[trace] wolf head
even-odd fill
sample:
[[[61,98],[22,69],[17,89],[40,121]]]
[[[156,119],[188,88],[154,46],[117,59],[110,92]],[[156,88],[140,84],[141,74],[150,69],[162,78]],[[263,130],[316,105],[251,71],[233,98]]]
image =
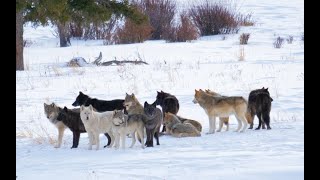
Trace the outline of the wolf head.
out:
[[[58,115],[57,118],[58,121],[63,121],[61,120],[66,119],[68,111],[67,107],[65,105],[64,108],[60,110]]]
[[[114,110],[113,113],[113,121],[114,125],[118,126],[119,125],[124,124],[126,120],[125,116],[126,116],[122,110]]]
[[[80,91],[79,90],[79,95],[77,97],[75,101],[72,105],[72,106],[76,106],[74,107],[84,105],[87,100],[87,99],[90,97],[84,94]]]
[[[137,102],[137,100],[133,92],[131,95],[130,95],[126,93],[125,99],[123,104],[127,111],[131,106],[132,106],[136,104]]]
[[[156,113],[156,105],[154,104],[148,104],[146,100],[144,104],[144,113],[148,116],[149,116],[153,117]]]
[[[169,93],[166,93],[161,90],[161,92],[159,92],[157,91],[156,101],[154,103],[157,105],[161,105],[166,97],[170,95]]]
[[[86,106],[82,105],[80,108],[80,117],[82,121],[87,121],[91,118],[93,110],[93,109],[92,105]]]
[[[57,117],[59,113],[59,107],[57,106],[53,103],[49,105],[45,103],[44,104],[44,112],[46,116],[49,120],[55,120]]]

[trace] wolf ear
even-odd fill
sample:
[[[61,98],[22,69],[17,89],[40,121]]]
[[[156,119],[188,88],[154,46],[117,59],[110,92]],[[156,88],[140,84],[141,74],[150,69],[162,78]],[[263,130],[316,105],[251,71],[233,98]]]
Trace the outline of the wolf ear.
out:
[[[90,111],[93,111],[93,108],[91,104],[89,106]]]
[[[130,96],[129,95],[126,91],[126,96]]]
[[[268,91],[268,88],[264,89],[267,91]]]
[[[264,90],[264,87],[261,89]]]
[[[64,111],[67,112],[68,112],[68,110],[66,106],[64,106]]]
[[[162,91],[161,89],[161,93],[165,93]]]
[[[84,109],[84,105],[81,105],[80,110],[83,111]]]
[[[195,88],[195,93],[197,93],[198,92]]]
[[[145,101],[144,106],[147,106],[148,105],[147,101]]]

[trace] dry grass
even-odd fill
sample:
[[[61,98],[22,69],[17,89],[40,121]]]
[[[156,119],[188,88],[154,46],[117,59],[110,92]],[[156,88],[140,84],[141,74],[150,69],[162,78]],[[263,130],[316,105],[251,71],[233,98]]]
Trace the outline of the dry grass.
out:
[[[48,143],[52,145],[54,145],[57,143],[57,139],[54,138],[53,135],[50,134],[47,128],[46,128],[41,124],[37,125],[39,126],[30,127],[26,126],[22,128],[16,128],[16,138],[30,138],[37,144],[41,144]]]
[[[248,40],[250,36],[250,33],[242,33],[239,38],[240,41],[240,45],[243,45],[248,43]]]
[[[241,45],[239,49],[238,60],[240,61],[244,61],[245,59],[245,53],[243,45],[242,47]]]
[[[63,74],[58,66],[52,66],[52,70],[53,70],[56,76],[62,76]]]

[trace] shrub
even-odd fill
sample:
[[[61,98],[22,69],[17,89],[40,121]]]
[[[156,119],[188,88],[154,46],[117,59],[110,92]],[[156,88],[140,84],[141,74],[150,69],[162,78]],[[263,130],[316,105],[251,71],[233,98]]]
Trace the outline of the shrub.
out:
[[[247,44],[250,34],[251,33],[242,33],[239,38],[240,40],[240,45]]]
[[[235,8],[230,8],[231,6],[226,5],[221,2],[212,2],[208,0],[205,0],[204,3],[198,5],[194,5],[189,9],[189,13],[196,27],[200,30],[201,36],[210,35],[224,34],[237,33],[239,30],[239,26],[244,25],[248,26],[255,24],[251,20],[251,14],[243,15],[237,12]]]
[[[284,39],[279,36],[279,38],[278,36],[273,44],[275,48],[281,48],[283,44],[284,40]]]

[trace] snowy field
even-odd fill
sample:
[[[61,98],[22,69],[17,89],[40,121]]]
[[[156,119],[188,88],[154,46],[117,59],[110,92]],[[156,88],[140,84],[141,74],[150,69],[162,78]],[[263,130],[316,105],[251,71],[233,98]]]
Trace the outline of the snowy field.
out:
[[[249,27],[242,27],[238,34],[226,35],[223,41],[223,35],[202,37],[198,40],[187,43],[167,43],[163,41],[149,41],[139,44],[104,46],[102,41],[88,41],[72,40],[72,47],[58,48],[59,41],[54,35],[54,27],[40,27],[35,29],[28,25],[24,29],[24,38],[32,42],[31,46],[24,49],[25,64],[28,70],[16,73],[16,169],[17,179],[28,180],[38,180],[73,179],[77,180],[134,179],[159,179],[163,180],[182,179],[282,179],[304,179],[304,42],[300,40],[304,29],[304,2],[300,0],[272,0],[266,1],[244,0],[240,2],[242,12],[251,12],[256,25]],[[160,90],[176,95],[180,103],[178,115],[197,120],[203,125],[202,137],[177,138],[166,136],[160,136],[160,146],[141,149],[138,142],[132,149],[128,148],[132,139],[127,139],[125,150],[108,149],[88,150],[88,134],[81,134],[80,142],[77,149],[69,149],[72,145],[72,132],[66,129],[61,149],[53,147],[56,142],[58,131],[49,121],[44,114],[43,103],[55,102],[62,107],[74,108],[71,106],[80,90],[92,97],[107,100],[120,98],[124,99],[126,93],[134,93],[141,103],[147,102],[152,103]],[[247,98],[250,91],[267,86],[273,100],[271,114],[271,130],[248,130],[244,133],[233,132],[237,126],[237,120],[231,115],[230,130],[208,135],[204,134],[209,130],[208,118],[201,106],[192,103],[195,89],[210,89],[228,96],[243,96]],[[103,61],[128,59],[135,60],[139,56],[150,65],[136,65],[71,68],[65,67],[66,62],[75,57],[82,57],[91,63],[98,55],[102,51]],[[240,48],[239,37],[241,33],[251,33],[248,44],[243,46],[245,54],[244,61],[239,61]],[[287,38],[290,34],[294,39],[292,45],[285,42],[283,47],[279,49],[272,47],[277,36]],[[106,145],[107,139],[101,135],[100,139],[101,145]],[[257,116],[255,120],[255,128],[258,123]],[[180,0],[181,5],[188,1]]]

